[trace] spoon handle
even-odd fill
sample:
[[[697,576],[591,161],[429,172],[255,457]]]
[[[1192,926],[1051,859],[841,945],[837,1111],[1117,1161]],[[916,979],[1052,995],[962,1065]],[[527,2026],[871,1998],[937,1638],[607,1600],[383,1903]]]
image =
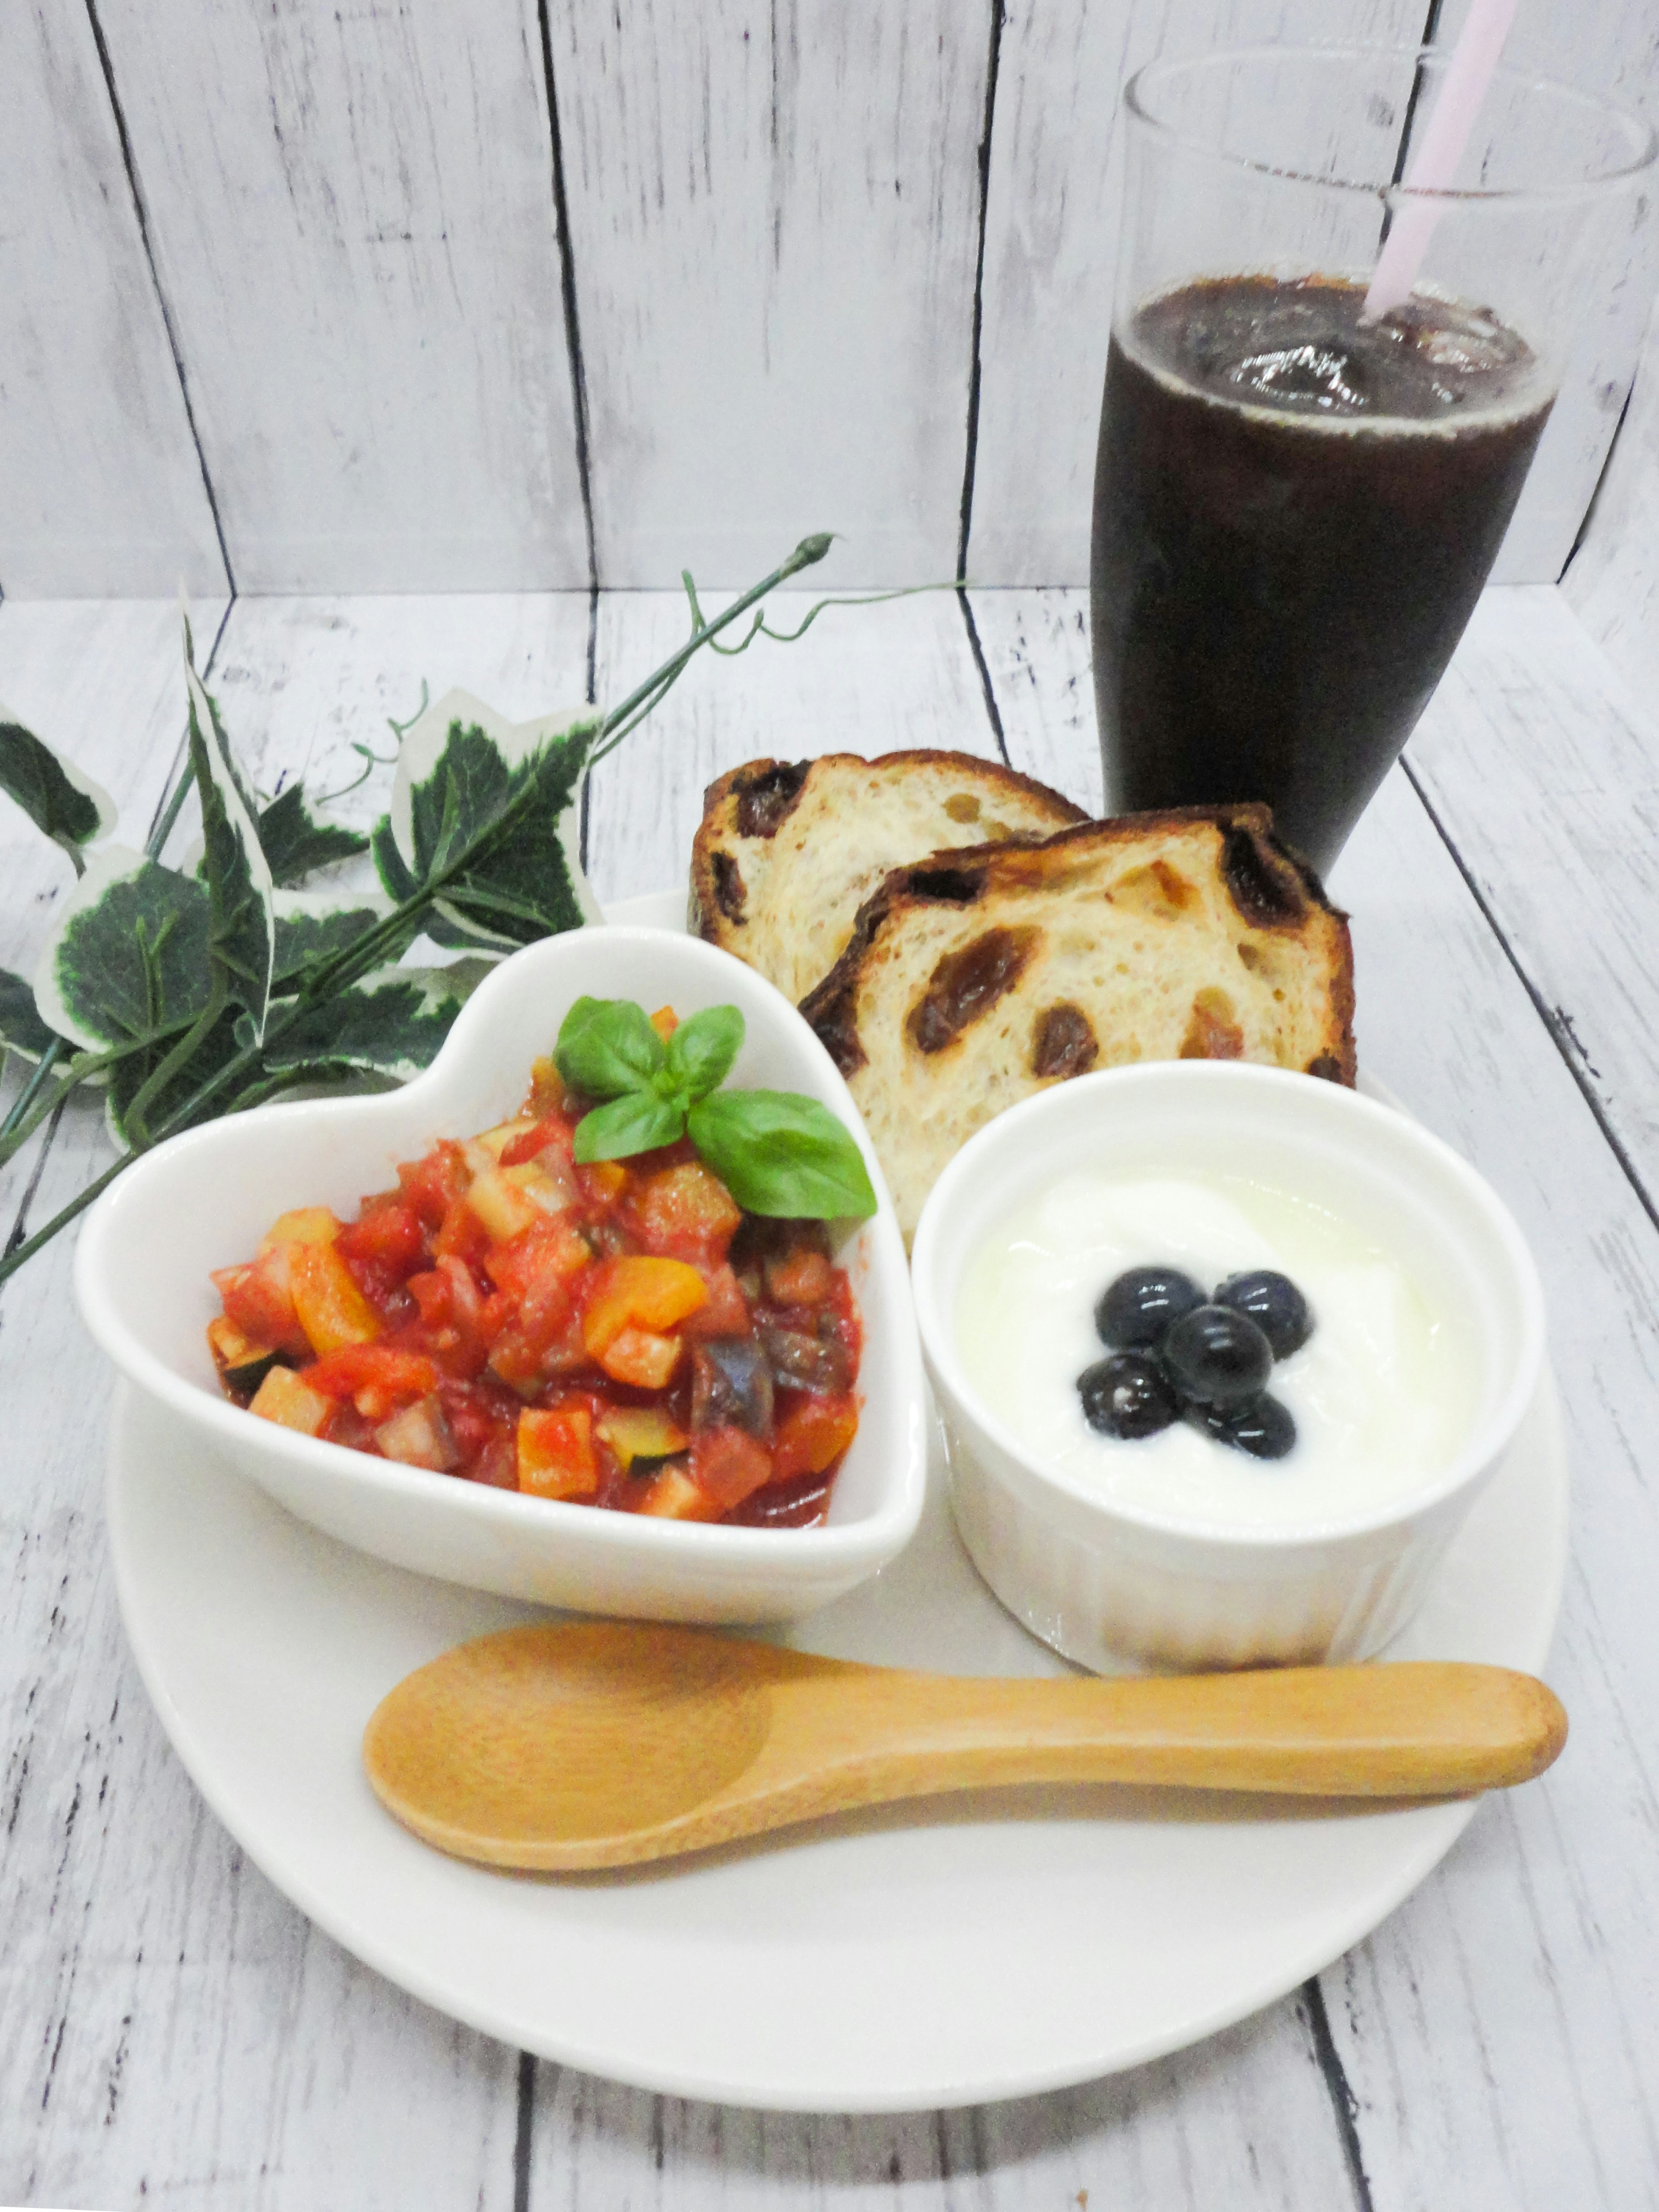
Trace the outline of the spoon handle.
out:
[[[1530,1779],[1553,1761],[1566,1737],[1566,1717],[1555,1696],[1534,1677],[1493,1667],[1455,1662],[1403,1663],[1278,1669],[1169,1678],[1041,1681],[890,1676],[860,1669],[865,1681],[844,1688],[865,1711],[871,1750],[885,1736],[888,1757],[911,1755],[934,1771],[930,1789],[952,1771],[957,1786],[1025,1780],[1101,1781],[1297,1794],[1423,1796],[1468,1794]]]

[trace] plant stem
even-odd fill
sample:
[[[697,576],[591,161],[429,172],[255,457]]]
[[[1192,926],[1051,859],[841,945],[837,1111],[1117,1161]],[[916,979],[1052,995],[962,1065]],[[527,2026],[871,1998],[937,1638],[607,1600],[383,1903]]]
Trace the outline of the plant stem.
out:
[[[695,627],[690,638],[676,653],[620,703],[605,714],[599,728],[600,741],[589,757],[589,769],[612,751],[639,719],[635,710],[655,706],[700,647],[790,576],[824,558],[833,540],[823,532],[804,540],[773,573],[744,593],[714,619]]]
[[[65,1041],[56,1037],[40,1056],[24,1086],[0,1125],[0,1162],[9,1157],[5,1146],[24,1121],[49,1075],[66,1048]],[[21,1143],[37,1123],[31,1121],[18,1141]]]

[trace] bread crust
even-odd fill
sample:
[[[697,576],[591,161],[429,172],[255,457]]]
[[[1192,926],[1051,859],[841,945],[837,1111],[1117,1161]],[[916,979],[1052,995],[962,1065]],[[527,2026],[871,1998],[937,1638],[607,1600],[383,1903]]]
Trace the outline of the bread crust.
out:
[[[982,823],[998,819],[1002,838],[1040,836],[1087,820],[1084,810],[1035,779],[977,756],[932,749],[913,749],[872,757],[840,752],[796,763],[769,758],[745,763],[711,783],[692,850],[688,925],[691,932],[748,961],[798,1000],[824,973],[837,956],[875,868],[957,842],[978,842]],[[811,823],[811,881],[796,886],[806,866],[790,842],[790,823]],[[837,798],[848,802],[844,821],[836,813]],[[782,929],[778,908],[786,909],[790,928]]]

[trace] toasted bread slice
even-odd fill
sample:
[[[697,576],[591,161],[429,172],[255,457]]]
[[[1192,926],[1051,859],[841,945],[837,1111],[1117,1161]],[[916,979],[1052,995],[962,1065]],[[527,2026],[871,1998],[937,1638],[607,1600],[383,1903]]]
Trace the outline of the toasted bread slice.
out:
[[[1128,817],[1068,830],[1035,844],[965,848],[894,871],[860,912],[846,951],[801,1008],[846,1077],[875,1143],[907,1237],[939,1173],[966,1139],[1000,1111],[1058,1079],[1127,1062],[1180,1058],[1242,1058],[1353,1082],[1352,954],[1346,918],[1328,903],[1316,878],[1273,836],[1268,809],[1244,805]]]
[[[848,944],[859,908],[893,868],[941,848],[1043,836],[1086,819],[1081,809],[1041,783],[975,756],[916,750],[868,760],[847,753],[794,763],[763,759],[733,770],[710,786],[693,849],[690,926],[693,932],[747,961],[797,1003],[826,975]]]

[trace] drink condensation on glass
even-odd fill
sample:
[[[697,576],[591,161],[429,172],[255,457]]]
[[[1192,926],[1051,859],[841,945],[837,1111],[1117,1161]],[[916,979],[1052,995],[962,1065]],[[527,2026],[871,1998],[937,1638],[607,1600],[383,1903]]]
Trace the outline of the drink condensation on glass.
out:
[[[1324,872],[1405,742],[1449,659],[1497,554],[1549,414],[1575,316],[1571,294],[1607,276],[1595,247],[1610,204],[1653,157],[1646,127],[1580,94],[1499,72],[1464,162],[1484,185],[1444,194],[1423,274],[1407,301],[1375,321],[1362,313],[1382,220],[1402,191],[1349,179],[1391,174],[1415,72],[1423,71],[1419,103],[1433,100],[1438,56],[1337,49],[1257,49],[1144,70],[1129,87],[1130,174],[1096,473],[1091,577],[1094,669],[1109,812],[1263,799],[1284,838]]]

